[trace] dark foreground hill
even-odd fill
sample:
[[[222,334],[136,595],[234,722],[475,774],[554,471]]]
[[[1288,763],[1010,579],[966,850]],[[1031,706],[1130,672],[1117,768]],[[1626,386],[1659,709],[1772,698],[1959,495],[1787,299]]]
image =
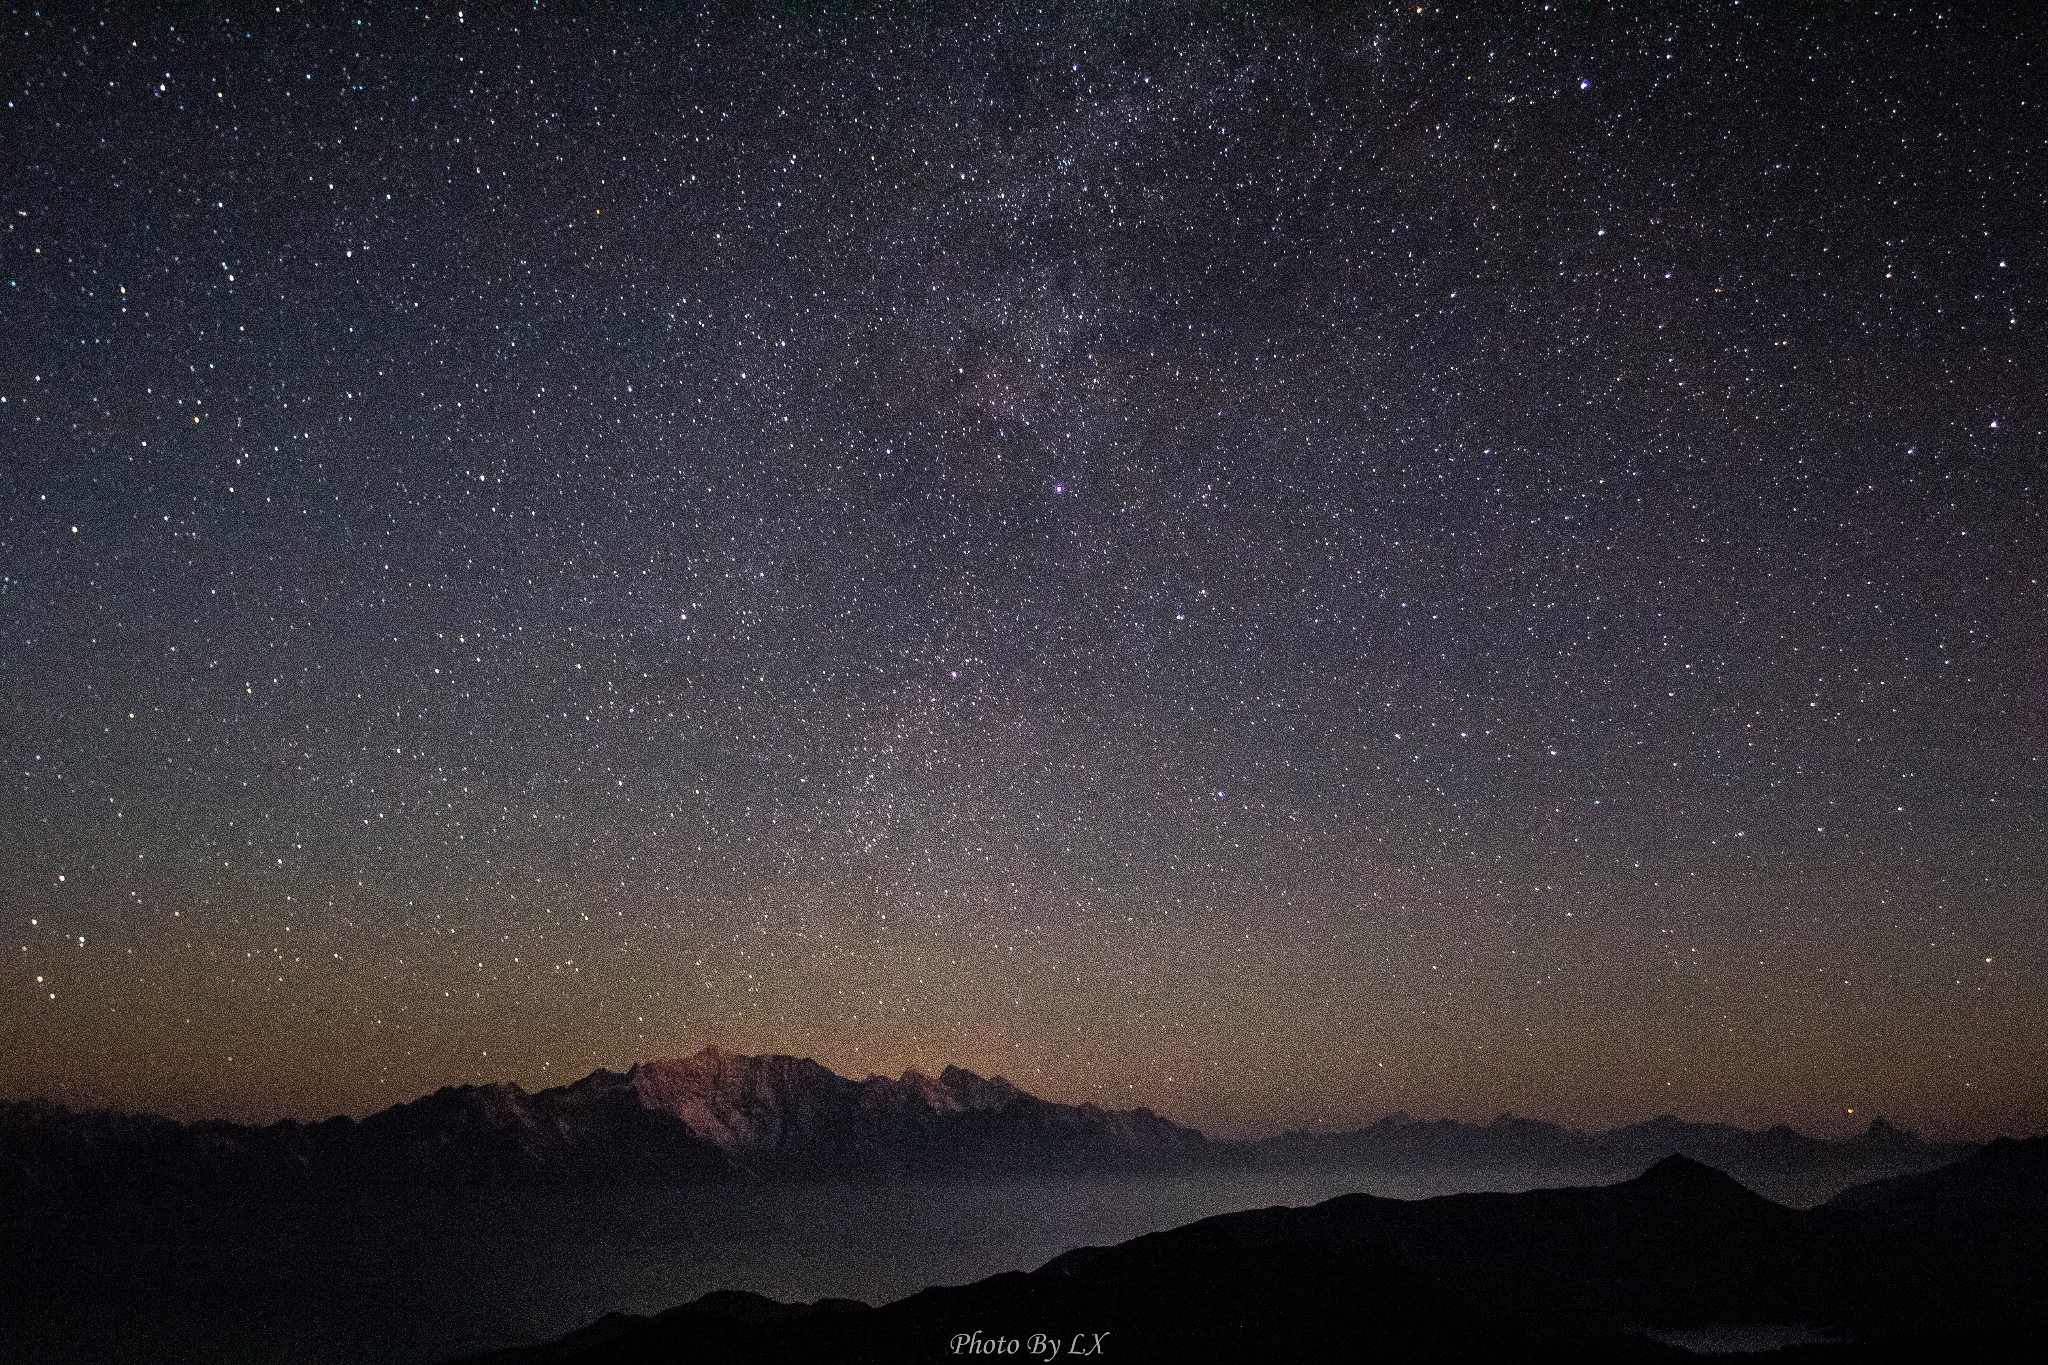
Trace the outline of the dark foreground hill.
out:
[[[1877,1120],[1858,1138],[1828,1142],[1780,1127],[1761,1132],[1664,1118],[1592,1135],[1514,1117],[1484,1125],[1391,1118],[1348,1133],[1290,1134],[1259,1142],[1217,1141],[1142,1108],[1127,1111],[1055,1103],[959,1068],[851,1080],[805,1058],[737,1055],[707,1048],[691,1057],[642,1063],[622,1073],[600,1070],[570,1084],[530,1093],[513,1084],[451,1087],[363,1118],[256,1126],[70,1111],[46,1104],[0,1104],[0,1190],[75,1191],[126,1184],[153,1188],[430,1182],[499,1184],[535,1180],[889,1179],[906,1177],[1293,1167],[1408,1168],[1542,1172],[1531,1184],[1617,1179],[1674,1152],[1701,1160],[1789,1202],[1811,1203],[1853,1183],[1935,1167],[1968,1153],[1967,1145],[1931,1143]]]
[[[841,1302],[783,1306],[749,1295],[715,1295],[651,1319],[611,1317],[560,1343],[477,1358],[498,1365],[632,1365],[649,1361],[806,1362],[940,1361],[980,1355],[1117,1360],[1642,1361],[1694,1358],[1658,1337],[1731,1327],[1840,1341],[1797,1347],[1781,1358],[1801,1361],[2038,1360],[2048,1351],[2048,1139],[1998,1142],[1953,1167],[1860,1188],[1811,1211],[1781,1207],[1688,1158],[1668,1157],[1637,1178],[1612,1186],[1397,1201],[1353,1194],[1304,1209],[1276,1208],[1226,1215],[1110,1247],[1071,1251],[1033,1272],[1000,1275],[964,1287],[931,1289],[877,1309]]]

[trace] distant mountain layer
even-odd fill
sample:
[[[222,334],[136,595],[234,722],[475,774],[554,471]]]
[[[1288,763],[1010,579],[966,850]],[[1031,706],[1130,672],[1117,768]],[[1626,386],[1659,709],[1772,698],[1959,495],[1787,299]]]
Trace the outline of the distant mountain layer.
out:
[[[569,1085],[530,1093],[512,1084],[448,1087],[364,1118],[253,1126],[71,1111],[39,1103],[0,1105],[0,1184],[76,1188],[78,1181],[188,1178],[501,1179],[526,1177],[821,1178],[1179,1167],[1218,1159],[1223,1148],[1145,1109],[1116,1111],[1046,1102],[1007,1083],[948,1066],[936,1079],[913,1070],[896,1079],[849,1080],[806,1058],[734,1055],[709,1047],[691,1057],[642,1063],[622,1074],[600,1069]]]
[[[1663,1156],[1682,1155],[1733,1175],[1753,1188],[1789,1203],[1813,1204],[1859,1182],[1932,1169],[1961,1159],[1976,1150],[1976,1144],[1928,1141],[1877,1117],[1858,1136],[1841,1140],[1817,1139],[1780,1125],[1757,1132],[1723,1124],[1690,1122],[1666,1116],[1597,1133],[1583,1133],[1544,1122],[1505,1116],[1485,1125],[1411,1119],[1396,1115],[1361,1129],[1330,1134],[1290,1133],[1254,1144],[1264,1164],[1373,1168],[1431,1165],[1500,1170],[1519,1168],[1572,1173],[1582,1178],[1617,1179],[1640,1171]]]
[[[1878,1120],[1854,1140],[1825,1142],[1779,1127],[1761,1133],[1665,1118],[1593,1135],[1512,1117],[1481,1125],[1390,1118],[1351,1133],[1286,1135],[1258,1142],[1220,1142],[1142,1108],[1126,1111],[1054,1103],[961,1069],[851,1080],[805,1058],[737,1055],[710,1047],[688,1058],[653,1061],[533,1093],[511,1084],[451,1087],[363,1118],[254,1126],[72,1111],[41,1103],[0,1104],[0,1188],[62,1189],[128,1181],[657,1179],[865,1179],[925,1175],[1310,1166],[1525,1168],[1595,1177],[1623,1175],[1674,1152],[1706,1161],[1793,1202],[1810,1202],[1857,1181],[1929,1169],[1969,1153],[1967,1145],[1929,1143]]]
[[[1793,1210],[1763,1199],[1724,1174],[1682,1157],[1668,1157],[1637,1178],[1611,1186],[1397,1201],[1350,1194],[1309,1208],[1273,1208],[1226,1215],[1110,1247],[1073,1250],[1033,1272],[1005,1274],[870,1309],[843,1301],[787,1306],[747,1294],[718,1293],[650,1319],[615,1314],[562,1341],[474,1358],[472,1365],[627,1365],[648,1362],[940,1361],[965,1354],[1096,1355],[1117,1360],[1682,1361],[1696,1358],[1675,1340],[1817,1341],[1772,1360],[1858,1362],[2048,1360],[2048,1139],[2001,1140],[1948,1169],[1866,1185],[1814,1210]]]

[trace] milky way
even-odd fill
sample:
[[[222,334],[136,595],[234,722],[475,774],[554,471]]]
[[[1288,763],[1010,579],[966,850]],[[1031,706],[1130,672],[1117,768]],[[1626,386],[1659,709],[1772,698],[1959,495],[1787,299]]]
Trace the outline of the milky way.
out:
[[[238,1117],[364,1111],[455,1080],[550,1082],[704,1044],[806,1054],[853,1074],[956,1062],[1062,1099],[1137,1104],[1223,1131],[1510,1109],[1584,1124],[1660,1113],[1843,1128],[1873,1113],[1976,1135],[2048,1122],[2043,463],[2048,437],[2042,34],[2012,16],[1705,5],[1639,15],[1454,16],[1433,9],[836,14],[312,11],[10,18],[0,67],[0,892],[6,927],[0,1093]]]

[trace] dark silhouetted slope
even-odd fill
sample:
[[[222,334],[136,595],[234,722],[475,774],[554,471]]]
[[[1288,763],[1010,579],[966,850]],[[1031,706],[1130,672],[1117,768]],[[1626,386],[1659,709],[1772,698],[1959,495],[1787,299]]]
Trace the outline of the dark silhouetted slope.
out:
[[[1861,1188],[1818,1210],[1792,1210],[1760,1197],[1719,1171],[1684,1157],[1667,1157],[1634,1179],[1607,1186],[1399,1201],[1353,1194],[1307,1208],[1272,1208],[1225,1215],[1113,1246],[1073,1250],[1033,1272],[998,1275],[965,1287],[929,1290],[874,1310],[723,1313],[701,1301],[565,1355],[503,1355],[505,1363],[571,1360],[590,1365],[697,1359],[740,1362],[934,1360],[958,1358],[952,1345],[966,1333],[1028,1341],[1035,1333],[1070,1343],[1105,1333],[1117,1360],[1362,1358],[1381,1361],[1693,1359],[1646,1337],[1647,1331],[1779,1324],[1790,1333],[1820,1328],[1855,1340],[1801,1349],[1798,1358],[1850,1362],[2020,1357],[2041,1344],[2042,1203],[2048,1184],[2048,1140],[1998,1143],[1954,1167]]]

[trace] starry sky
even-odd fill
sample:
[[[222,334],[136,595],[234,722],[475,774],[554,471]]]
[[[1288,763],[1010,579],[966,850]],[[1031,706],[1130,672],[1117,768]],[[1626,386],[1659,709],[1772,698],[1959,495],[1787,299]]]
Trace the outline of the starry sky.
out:
[[[704,1045],[806,1054],[853,1075],[956,1062],[1062,1100],[1144,1105],[1222,1133],[1505,1110],[1588,1125],[1663,1113],[1845,1132],[1872,1115],[1974,1136],[2048,1125],[2048,636],[2043,476],[2048,449],[2048,88],[2024,7],[1686,5],[1463,13],[1431,7],[285,6],[8,9],[0,45],[0,678],[0,1095],[244,1119],[367,1111],[449,1082],[513,1079],[532,1087]]]

